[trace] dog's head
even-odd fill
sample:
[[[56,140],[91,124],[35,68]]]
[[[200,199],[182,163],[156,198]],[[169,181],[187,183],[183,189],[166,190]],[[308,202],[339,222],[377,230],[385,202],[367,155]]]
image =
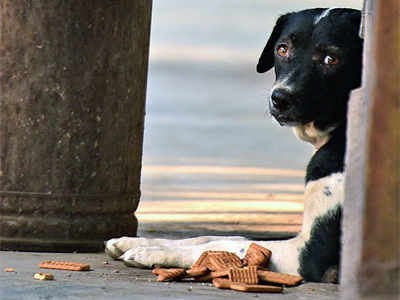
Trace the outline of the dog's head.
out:
[[[362,51],[362,39],[358,36],[361,16],[360,11],[349,9],[327,9],[317,8],[283,15],[278,19],[271,35],[262,53],[257,66],[257,72],[263,73],[275,66],[276,81],[272,89],[268,106],[272,115],[281,125],[300,126],[312,122],[315,127],[322,131],[335,126],[345,120],[347,111],[347,101],[351,90],[359,86],[361,81]]]

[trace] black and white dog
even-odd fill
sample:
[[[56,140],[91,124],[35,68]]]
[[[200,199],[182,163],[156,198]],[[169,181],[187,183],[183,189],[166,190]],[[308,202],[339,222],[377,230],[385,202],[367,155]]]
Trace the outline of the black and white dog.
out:
[[[340,259],[341,241],[341,222],[344,180],[344,159],[346,140],[346,118],[348,98],[351,90],[358,87],[361,81],[362,51],[363,43],[358,34],[361,16],[360,11],[340,8],[324,9],[318,8],[282,15],[278,20],[258,62],[257,71],[263,73],[275,67],[276,79],[268,104],[272,116],[282,125],[291,126],[299,139],[312,143],[317,148],[307,168],[303,224],[301,232],[293,239],[282,241],[259,241],[256,242],[272,251],[271,269],[281,272],[301,275],[308,281],[336,281],[331,275],[336,274]],[[242,257],[251,241],[241,237],[204,237],[181,240],[153,239],[124,237],[110,240],[106,243],[106,251],[111,257],[123,259],[127,265],[140,267],[151,267],[155,265],[189,267],[204,250],[224,250],[233,252]]]

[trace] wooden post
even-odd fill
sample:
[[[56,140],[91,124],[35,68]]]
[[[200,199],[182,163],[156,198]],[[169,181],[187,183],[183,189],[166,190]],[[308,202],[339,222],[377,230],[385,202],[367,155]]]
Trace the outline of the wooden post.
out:
[[[103,249],[103,241],[111,237],[136,234],[137,221],[134,215],[139,199],[139,186],[141,166],[145,95],[146,87],[151,7],[151,0],[89,1],[73,0],[0,0],[0,245],[0,249],[55,251],[90,251]]]
[[[367,1],[366,6],[365,50],[364,55],[363,88],[354,94],[350,102],[349,117],[348,145],[346,161],[346,183],[344,213],[344,243],[341,280],[342,288],[342,299],[372,299],[398,299],[400,292],[400,2],[396,0]]]

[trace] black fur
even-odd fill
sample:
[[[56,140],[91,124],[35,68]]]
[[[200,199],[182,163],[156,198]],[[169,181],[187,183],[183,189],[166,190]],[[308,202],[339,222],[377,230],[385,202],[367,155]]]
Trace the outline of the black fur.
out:
[[[310,237],[305,246],[301,251],[300,256],[300,268],[298,271],[301,276],[309,281],[321,281],[326,271],[331,267],[340,265],[341,239],[341,226],[342,208],[338,206],[334,209],[328,211],[326,215],[316,218],[313,223]]]

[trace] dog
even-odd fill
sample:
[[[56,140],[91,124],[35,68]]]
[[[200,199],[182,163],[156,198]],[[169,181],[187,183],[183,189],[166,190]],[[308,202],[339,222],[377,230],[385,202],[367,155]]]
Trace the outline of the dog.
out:
[[[307,167],[305,182],[305,197],[303,222],[301,232],[292,239],[280,241],[256,241],[273,252],[270,267],[273,271],[301,275],[306,281],[323,282],[338,282],[341,245],[341,220],[344,195],[344,159],[346,144],[347,104],[351,90],[361,86],[362,55],[363,41],[358,35],[361,17],[360,10],[337,8],[316,8],[286,14],[279,17],[257,63],[257,72],[264,73],[274,67],[276,78],[268,102],[270,114],[283,126],[291,127],[298,138],[314,145],[315,151]],[[134,238],[126,237],[112,239],[106,242],[106,252],[110,257],[122,259],[128,266],[150,268],[156,265],[167,267],[189,267],[205,250],[223,250],[233,252],[242,258],[251,241],[243,237],[228,237],[205,236],[180,240]]]

